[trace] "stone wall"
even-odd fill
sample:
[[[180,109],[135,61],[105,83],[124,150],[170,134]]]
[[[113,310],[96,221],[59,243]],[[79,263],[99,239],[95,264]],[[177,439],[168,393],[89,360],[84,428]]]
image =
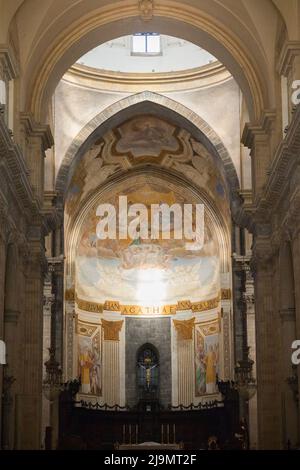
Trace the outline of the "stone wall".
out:
[[[171,375],[171,331],[170,318],[126,318],[125,330],[126,344],[126,348],[125,352],[126,356],[125,362],[126,366],[126,403],[130,406],[134,406],[137,402],[136,377],[136,357],[138,349],[145,343],[150,343],[159,351],[160,375],[160,393],[159,397],[162,405],[166,406],[171,403],[172,376]]]

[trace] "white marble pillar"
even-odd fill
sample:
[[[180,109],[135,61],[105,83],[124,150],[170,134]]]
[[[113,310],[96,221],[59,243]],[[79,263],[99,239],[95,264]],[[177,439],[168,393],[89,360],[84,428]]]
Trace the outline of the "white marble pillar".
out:
[[[103,401],[111,406],[116,405],[120,405],[120,385],[121,381],[120,370],[120,333],[123,326],[124,320],[114,321],[109,321],[102,318],[101,324],[103,335]]]
[[[182,339],[178,339],[177,353],[178,355],[178,401],[179,405],[187,406],[193,403],[194,393],[194,381],[193,383],[194,375],[194,355],[193,340],[190,339],[186,340]]]
[[[194,377],[195,373],[194,368],[194,325],[195,319],[194,317],[187,320],[173,320],[174,328],[176,332],[177,342],[177,373],[178,395],[178,405],[182,405],[187,406],[194,402],[194,397],[195,393],[194,388]]]
[[[103,398],[104,402],[111,406],[116,404],[120,404],[120,371],[119,348],[119,341],[104,341],[103,344]]]

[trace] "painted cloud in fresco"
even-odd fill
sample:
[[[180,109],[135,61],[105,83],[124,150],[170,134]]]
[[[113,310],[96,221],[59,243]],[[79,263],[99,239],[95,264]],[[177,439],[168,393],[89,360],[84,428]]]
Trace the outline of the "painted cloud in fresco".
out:
[[[166,304],[188,299],[192,301],[197,301],[201,298],[208,298],[216,294],[218,290],[219,272],[219,262],[217,257],[213,257],[189,259],[173,259],[167,269],[154,268],[146,270],[136,268],[128,270],[122,268],[120,260],[99,259],[79,256],[76,263],[77,282],[76,289],[78,295],[85,298],[96,299],[100,302],[116,299],[125,304],[135,303],[140,304],[144,301],[146,305],[156,303],[162,303]]]
[[[205,226],[205,235],[203,248],[197,251],[186,250],[186,240],[163,239],[155,240],[133,240],[129,238],[125,240],[112,239],[98,240],[96,234],[96,227],[98,220],[93,209],[87,218],[78,247],[76,261],[76,293],[81,297],[95,301],[118,300],[125,304],[166,304],[188,299],[192,301],[197,301],[201,298],[209,298],[217,294],[219,289],[219,259],[216,239],[210,228],[208,222]],[[150,204],[164,202],[170,205],[175,203],[185,204],[185,196],[182,190],[175,186],[165,186],[154,178],[151,182],[145,182],[145,177],[140,178],[136,178],[122,190],[120,187],[115,189],[115,194],[111,194],[107,202],[116,203],[120,192],[127,195],[129,204],[138,202],[143,203],[150,208]]]

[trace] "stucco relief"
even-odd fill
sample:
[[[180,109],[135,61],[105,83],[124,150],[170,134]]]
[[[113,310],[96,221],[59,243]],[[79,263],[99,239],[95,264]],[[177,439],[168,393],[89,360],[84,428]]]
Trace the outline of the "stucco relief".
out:
[[[72,178],[66,203],[66,214],[71,215],[76,211],[80,203],[95,191],[113,175],[127,171],[141,165],[148,165],[159,166],[182,175],[199,188],[206,191],[209,196],[221,210],[225,218],[229,216],[228,195],[228,190],[222,168],[215,156],[209,153],[202,143],[196,141],[187,130],[178,128],[165,120],[152,116],[147,115],[136,117],[124,123],[119,127],[109,131],[90,148],[82,157]]]

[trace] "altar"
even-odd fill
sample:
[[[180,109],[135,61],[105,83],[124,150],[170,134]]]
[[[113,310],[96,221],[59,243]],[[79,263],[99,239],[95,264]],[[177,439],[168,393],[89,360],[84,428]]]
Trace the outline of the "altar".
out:
[[[115,449],[118,450],[183,450],[184,448],[184,444],[182,443],[165,444],[154,442],[142,442],[144,443],[136,444],[122,444],[116,443],[115,445]]]

